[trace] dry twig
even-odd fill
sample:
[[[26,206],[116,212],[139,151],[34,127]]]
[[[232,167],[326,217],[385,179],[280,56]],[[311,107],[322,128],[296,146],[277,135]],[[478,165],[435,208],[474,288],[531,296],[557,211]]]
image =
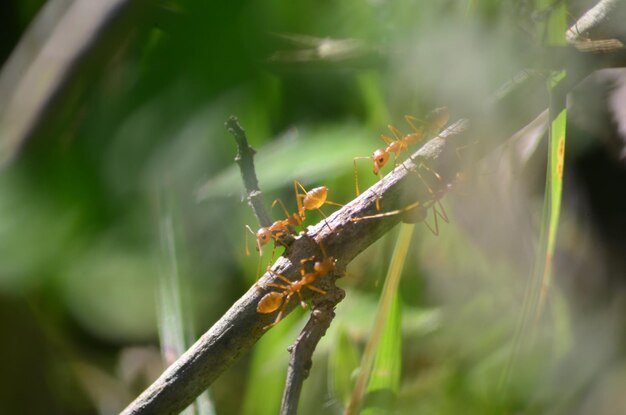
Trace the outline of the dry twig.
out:
[[[237,144],[238,151],[235,159],[240,169],[246,192],[248,202],[254,213],[260,226],[267,227],[271,225],[271,220],[263,202],[262,192],[260,191],[254,165],[253,157],[256,152],[249,144],[244,130],[239,123],[236,117],[231,116],[225,124],[228,130],[233,136]]]

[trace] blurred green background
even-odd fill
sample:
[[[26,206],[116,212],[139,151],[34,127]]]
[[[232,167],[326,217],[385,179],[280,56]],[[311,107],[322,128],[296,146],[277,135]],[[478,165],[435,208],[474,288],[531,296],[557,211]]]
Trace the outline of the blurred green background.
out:
[[[527,54],[541,43],[536,27],[543,19],[532,2],[487,0],[395,1],[139,1],[109,18],[99,17],[104,29],[83,40],[83,25],[98,17],[98,8],[84,1],[13,1],[0,5],[0,55],[4,67],[0,81],[0,143],[0,310],[2,339],[0,346],[0,413],[117,414],[163,371],[164,367],[217,320],[256,279],[257,257],[244,255],[244,225],[258,226],[243,197],[233,141],[223,126],[229,115],[237,115],[256,153],[257,173],[268,204],[278,196],[294,211],[293,180],[298,179],[308,188],[327,184],[330,199],[343,204],[355,197],[352,157],[370,155],[391,123],[408,132],[403,115],[423,116],[434,107],[448,105],[454,120],[464,115],[527,65]],[[556,282],[545,318],[516,335],[539,228],[546,154],[543,133],[525,134],[528,151],[515,152],[508,137],[484,137],[484,144],[495,151],[475,164],[469,182],[443,200],[451,220],[436,237],[417,224],[401,282],[401,353],[390,357],[401,369],[391,401],[366,403],[376,412],[421,414],[626,413],[624,343],[624,214],[626,210],[623,162],[609,156],[594,132],[575,123],[568,130],[565,199],[555,263]],[[395,230],[357,258],[339,284],[348,291],[331,329],[318,348],[310,378],[306,381],[300,407],[302,414],[337,414],[345,407],[374,316],[396,235]],[[277,414],[288,360],[287,346],[294,341],[307,315],[300,309],[268,333],[213,385],[198,413],[236,414]],[[88,41],[88,53],[61,72],[62,85],[52,96],[40,95],[54,74],[54,62],[70,54],[75,39]],[[376,182],[365,160],[358,167],[362,189]],[[31,113],[35,130],[20,136],[13,125]],[[572,18],[585,10],[582,3],[570,8]],[[33,57],[44,51],[52,60],[41,62]],[[312,213],[309,225],[322,218]],[[82,2],[81,14],[72,12]]]

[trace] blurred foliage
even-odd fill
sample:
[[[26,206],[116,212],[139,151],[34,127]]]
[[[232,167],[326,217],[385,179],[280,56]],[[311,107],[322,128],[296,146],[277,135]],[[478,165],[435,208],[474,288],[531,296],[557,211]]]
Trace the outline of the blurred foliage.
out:
[[[185,345],[209,328],[256,279],[256,258],[244,256],[244,224],[256,227],[250,209],[241,200],[242,188],[234,162],[235,147],[223,124],[229,115],[236,114],[257,151],[257,173],[268,203],[278,196],[293,210],[293,179],[307,186],[329,185],[330,199],[344,204],[355,196],[351,157],[368,155],[383,143],[378,138],[392,124],[405,131],[404,114],[421,116],[436,106],[449,105],[453,120],[467,113],[526,65],[530,52],[541,43],[534,31],[539,16],[530,1],[494,0],[293,2],[161,0],[137,3],[140,12],[119,28],[125,35],[111,53],[96,49],[98,64],[78,68],[76,84],[49,111],[54,120],[25,143],[15,161],[0,172],[0,313],[3,322],[0,413],[117,413],[164,369],[158,338],[185,336]],[[555,285],[545,314],[523,342],[513,336],[538,234],[545,167],[545,146],[518,165],[502,154],[479,162],[444,203],[451,219],[437,238],[417,224],[398,292],[402,307],[400,356],[388,356],[390,361],[401,362],[395,412],[416,414],[565,413],[623,414],[624,354],[623,287],[607,295],[587,275],[606,282],[619,273],[608,258],[612,247],[599,243],[591,221],[582,222],[573,206],[561,213],[561,228],[555,251]],[[302,414],[340,414],[354,382],[355,368],[370,332],[395,236],[393,231],[353,261],[340,284],[348,291],[331,328],[318,347],[299,407]],[[252,352],[226,372],[210,389],[216,413],[277,414],[288,356],[285,348],[295,339],[307,314],[299,310],[265,335]],[[4,63],[41,8],[69,1],[11,1],[2,4],[0,55]],[[163,311],[177,307],[182,304],[178,330],[168,331]],[[362,190],[377,180],[365,161],[358,168]],[[485,146],[496,149],[508,137],[483,137]],[[167,289],[167,276],[175,267],[178,284]],[[162,242],[165,236],[175,242],[175,253]],[[2,89],[2,106],[11,102],[11,95]],[[578,135],[578,142],[586,143],[590,136]],[[168,290],[180,293],[166,301]],[[520,349],[510,364],[511,349]],[[568,136],[575,148],[586,148]]]

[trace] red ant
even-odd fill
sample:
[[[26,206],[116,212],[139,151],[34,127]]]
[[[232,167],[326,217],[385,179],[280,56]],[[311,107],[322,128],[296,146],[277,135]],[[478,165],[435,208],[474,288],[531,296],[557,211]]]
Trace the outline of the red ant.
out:
[[[276,242],[280,242],[281,238],[286,235],[293,234],[293,227],[300,226],[306,218],[306,210],[318,210],[325,218],[326,216],[320,208],[325,204],[341,206],[340,204],[327,200],[328,187],[324,186],[317,187],[308,191],[303,186],[299,181],[294,180],[294,189],[298,208],[298,212],[290,214],[284,204],[280,199],[276,199],[272,204],[272,208],[278,203],[282,208],[286,218],[282,220],[277,220],[268,227],[262,227],[256,233],[247,225],[245,225],[246,255],[249,255],[248,244],[247,240],[248,236],[248,232],[255,236],[256,240],[256,248],[259,253],[259,263],[257,269],[257,275],[260,274],[262,259],[262,248],[271,240],[275,241],[274,249],[272,251],[270,262],[274,257],[276,246]]]
[[[261,314],[269,314],[281,308],[274,322],[264,327],[263,330],[267,330],[280,322],[284,316],[287,307],[291,299],[296,293],[299,298],[301,306],[305,309],[308,307],[301,294],[301,290],[305,287],[312,291],[322,295],[326,295],[326,292],[312,285],[317,278],[325,276],[331,273],[334,269],[337,261],[335,258],[327,256],[322,244],[320,243],[320,248],[324,258],[320,261],[315,261],[313,266],[313,270],[309,272],[306,271],[305,264],[314,261],[315,255],[313,256],[300,260],[300,279],[295,281],[290,280],[284,276],[276,273],[268,267],[268,272],[273,276],[282,280],[287,284],[271,283],[266,283],[264,287],[273,287],[278,288],[282,291],[275,291],[267,293],[262,297],[257,306],[257,312]]]
[[[413,130],[413,132],[405,135],[392,125],[387,125],[392,134],[393,138],[383,135],[380,136],[387,146],[376,150],[371,156],[354,157],[353,159],[356,193],[358,197],[360,193],[358,182],[357,166],[356,161],[362,159],[368,159],[373,161],[373,174],[378,175],[380,180],[383,180],[380,171],[386,164],[392,153],[396,163],[401,152],[407,151],[410,145],[419,141],[423,138],[435,135],[446,125],[449,119],[449,113],[447,107],[439,107],[430,112],[423,121],[409,115],[405,115],[405,120]],[[380,210],[379,199],[377,196],[376,205],[378,210]],[[421,126],[417,126],[418,122]]]
[[[259,253],[259,261],[257,269],[257,275],[260,274],[262,259],[262,247],[266,245],[270,240],[274,240],[275,242],[270,261],[271,262],[274,256],[276,247],[276,242],[279,242],[283,236],[293,234],[293,227],[301,225],[305,219],[304,216],[298,213],[289,214],[284,204],[280,199],[276,199],[272,204],[272,208],[278,203],[280,204],[287,218],[273,222],[269,227],[261,227],[256,233],[247,225],[245,225],[245,229],[250,233],[256,237],[256,249]],[[247,256],[249,255],[248,242],[248,234],[246,231],[245,236],[245,252]]]

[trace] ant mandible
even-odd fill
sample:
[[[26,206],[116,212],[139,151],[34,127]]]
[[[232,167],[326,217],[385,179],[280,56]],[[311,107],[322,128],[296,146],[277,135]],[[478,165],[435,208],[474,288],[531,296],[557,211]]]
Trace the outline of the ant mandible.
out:
[[[292,281],[284,276],[274,272],[268,266],[268,271],[271,275],[280,279],[286,284],[272,283],[266,283],[264,287],[273,287],[278,288],[282,291],[275,291],[265,294],[261,299],[257,305],[257,312],[261,314],[268,314],[280,309],[275,321],[264,327],[263,330],[267,330],[280,322],[284,316],[287,307],[292,297],[295,295],[299,296],[301,306],[305,309],[308,307],[301,294],[301,290],[305,287],[312,291],[322,295],[326,295],[326,292],[312,285],[316,279],[330,274],[334,270],[337,260],[333,257],[328,257],[322,243],[319,244],[323,257],[321,261],[314,261],[315,256],[305,258],[300,261],[300,280]],[[307,272],[304,265],[310,262],[314,262],[312,271]]]

